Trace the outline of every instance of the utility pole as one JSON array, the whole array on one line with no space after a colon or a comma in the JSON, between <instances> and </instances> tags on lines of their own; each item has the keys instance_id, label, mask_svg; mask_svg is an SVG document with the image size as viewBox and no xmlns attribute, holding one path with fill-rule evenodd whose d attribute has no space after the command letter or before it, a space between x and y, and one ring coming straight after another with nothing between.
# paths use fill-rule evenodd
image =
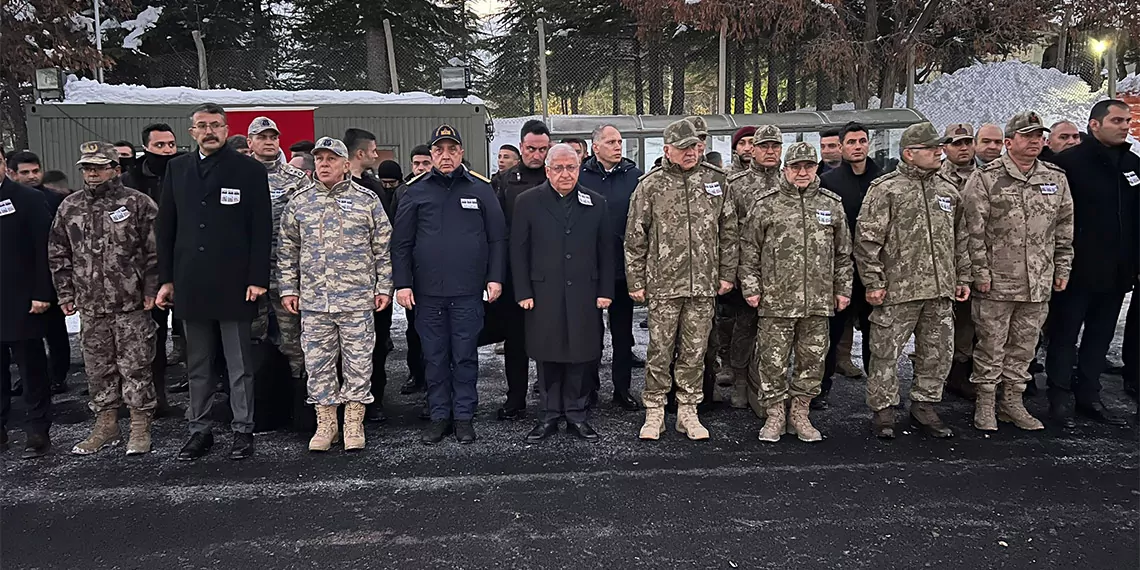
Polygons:
<instances>
[{"instance_id":1,"label":"utility pole","mask_svg":"<svg viewBox=\"0 0 1140 570\"><path fill-rule=\"evenodd\" d=\"M99 59L97 71L97 79L99 83L104 83L104 72L102 42L101 19L101 0L94 0L94 22L96 41L96 46Z\"/></svg>"}]
</instances>

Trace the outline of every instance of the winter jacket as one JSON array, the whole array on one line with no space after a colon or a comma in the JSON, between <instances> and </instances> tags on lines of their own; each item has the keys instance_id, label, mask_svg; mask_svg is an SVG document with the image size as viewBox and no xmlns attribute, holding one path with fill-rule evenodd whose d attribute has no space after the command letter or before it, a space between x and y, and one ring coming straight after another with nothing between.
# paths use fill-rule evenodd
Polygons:
<instances>
[{"instance_id":1,"label":"winter jacket","mask_svg":"<svg viewBox=\"0 0 1140 570\"><path fill-rule=\"evenodd\" d=\"M598 193L606 198L608 215L608 226L614 237L612 241L614 245L615 276L617 280L625 280L624 241L630 201L643 173L633 161L624 158L608 173L596 157L590 157L582 167L578 183L588 189Z\"/></svg>"}]
</instances>

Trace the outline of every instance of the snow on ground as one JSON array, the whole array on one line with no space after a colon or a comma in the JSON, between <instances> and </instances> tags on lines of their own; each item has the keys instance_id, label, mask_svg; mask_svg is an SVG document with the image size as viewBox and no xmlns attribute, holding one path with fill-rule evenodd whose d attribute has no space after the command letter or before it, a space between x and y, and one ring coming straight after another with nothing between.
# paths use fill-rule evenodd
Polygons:
<instances>
[{"instance_id":1,"label":"snow on ground","mask_svg":"<svg viewBox=\"0 0 1140 570\"><path fill-rule=\"evenodd\" d=\"M290 91L280 90L262 90L244 91L233 89L219 89L203 90L186 87L172 87L152 88L134 85L112 85L70 76L65 86L64 104L104 103L109 104L198 104L204 101L209 101L223 105L323 105L346 104L436 104L453 103L459 100L437 96L424 92L411 92L396 94L367 91L311 90ZM470 96L463 100L471 104L484 104L478 97Z\"/></svg>"}]
</instances>

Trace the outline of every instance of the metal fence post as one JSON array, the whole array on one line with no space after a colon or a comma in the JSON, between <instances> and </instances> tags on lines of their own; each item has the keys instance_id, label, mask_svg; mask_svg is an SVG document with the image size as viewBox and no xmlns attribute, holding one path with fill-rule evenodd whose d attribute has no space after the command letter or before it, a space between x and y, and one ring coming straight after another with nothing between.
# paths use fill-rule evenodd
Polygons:
<instances>
[{"instance_id":1,"label":"metal fence post","mask_svg":"<svg viewBox=\"0 0 1140 570\"><path fill-rule=\"evenodd\" d=\"M719 37L718 76L718 99L717 104L718 114L726 114L727 86L727 43L726 39L728 22L727 18L723 18L721 22Z\"/></svg>"},{"instance_id":2,"label":"metal fence post","mask_svg":"<svg viewBox=\"0 0 1140 570\"><path fill-rule=\"evenodd\" d=\"M1117 98L1117 40L1115 34L1107 40L1108 44L1105 54L1105 63L1107 68L1108 96L1111 100Z\"/></svg>"},{"instance_id":3,"label":"metal fence post","mask_svg":"<svg viewBox=\"0 0 1140 570\"><path fill-rule=\"evenodd\" d=\"M540 18L537 22L538 46L540 83L541 105L544 122L549 122L548 88L547 77L546 54L546 44L545 37L544 20Z\"/></svg>"},{"instance_id":4,"label":"metal fence post","mask_svg":"<svg viewBox=\"0 0 1140 570\"><path fill-rule=\"evenodd\" d=\"M99 83L104 83L104 68L102 42L101 17L101 0L94 0L94 24L96 40L96 47L99 59L97 71L97 79Z\"/></svg>"},{"instance_id":5,"label":"metal fence post","mask_svg":"<svg viewBox=\"0 0 1140 570\"><path fill-rule=\"evenodd\" d=\"M393 47L394 45L390 22L388 19L383 19L383 28L386 44L386 48L392 93L399 94L400 90L398 80L398 75L396 65L396 60Z\"/></svg>"},{"instance_id":6,"label":"metal fence post","mask_svg":"<svg viewBox=\"0 0 1140 570\"><path fill-rule=\"evenodd\" d=\"M209 88L206 53L201 34L198 30L192 31L192 37L196 47L198 63L199 88L204 90Z\"/></svg>"}]
</instances>

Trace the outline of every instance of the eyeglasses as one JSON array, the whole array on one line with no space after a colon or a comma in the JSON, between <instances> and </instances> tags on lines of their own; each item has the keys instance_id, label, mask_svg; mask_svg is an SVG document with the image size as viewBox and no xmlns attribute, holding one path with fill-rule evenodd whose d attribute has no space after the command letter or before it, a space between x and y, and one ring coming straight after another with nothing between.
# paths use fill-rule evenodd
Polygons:
<instances>
[{"instance_id":1,"label":"eyeglasses","mask_svg":"<svg viewBox=\"0 0 1140 570\"><path fill-rule=\"evenodd\" d=\"M786 165L786 168L794 172L807 172L815 169L818 165L812 162L799 162L795 163Z\"/></svg>"},{"instance_id":2,"label":"eyeglasses","mask_svg":"<svg viewBox=\"0 0 1140 570\"><path fill-rule=\"evenodd\" d=\"M107 165L81 165L79 169L81 172L88 173L97 173L112 169L114 167Z\"/></svg>"},{"instance_id":3,"label":"eyeglasses","mask_svg":"<svg viewBox=\"0 0 1140 570\"><path fill-rule=\"evenodd\" d=\"M575 165L559 165L557 166L547 166L546 168L552 172L557 174L566 173L577 171L579 167Z\"/></svg>"},{"instance_id":4,"label":"eyeglasses","mask_svg":"<svg viewBox=\"0 0 1140 570\"><path fill-rule=\"evenodd\" d=\"M214 123L197 123L193 125L193 128L200 131L217 131L226 126L226 123L212 122Z\"/></svg>"}]
</instances>

